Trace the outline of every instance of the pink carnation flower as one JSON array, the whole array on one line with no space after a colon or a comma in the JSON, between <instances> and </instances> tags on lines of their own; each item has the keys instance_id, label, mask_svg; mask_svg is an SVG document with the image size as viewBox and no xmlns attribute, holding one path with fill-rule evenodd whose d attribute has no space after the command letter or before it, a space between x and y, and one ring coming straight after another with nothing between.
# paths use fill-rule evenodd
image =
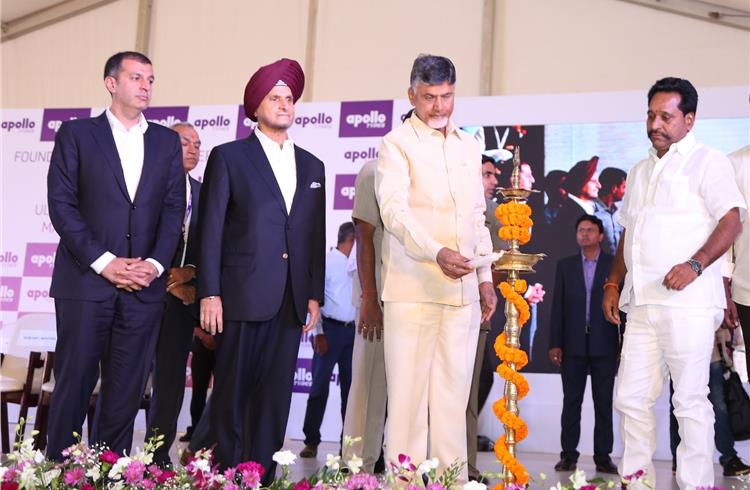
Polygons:
<instances>
[{"instance_id":1,"label":"pink carnation flower","mask_svg":"<svg viewBox=\"0 0 750 490\"><path fill-rule=\"evenodd\" d=\"M310 484L309 483L306 479L303 479L298 482L294 485L293 490L310 490L311 488Z\"/></svg>"},{"instance_id":2,"label":"pink carnation flower","mask_svg":"<svg viewBox=\"0 0 750 490\"><path fill-rule=\"evenodd\" d=\"M372 475L364 473L360 473L353 476L347 481L346 486L346 490L375 490L379 488L379 484L377 478Z\"/></svg>"},{"instance_id":3,"label":"pink carnation flower","mask_svg":"<svg viewBox=\"0 0 750 490\"><path fill-rule=\"evenodd\" d=\"M135 485L139 483L143 480L143 475L146 468L144 463L137 460L133 460L125 469L123 473L124 478L127 484L131 485Z\"/></svg>"},{"instance_id":4,"label":"pink carnation flower","mask_svg":"<svg viewBox=\"0 0 750 490\"><path fill-rule=\"evenodd\" d=\"M109 450L107 450L100 454L99 458L102 462L110 464L115 464L119 458L119 455L113 451Z\"/></svg>"},{"instance_id":5,"label":"pink carnation flower","mask_svg":"<svg viewBox=\"0 0 750 490\"><path fill-rule=\"evenodd\" d=\"M64 473L63 479L65 484L69 486L76 486L84 479L85 475L83 468L77 466Z\"/></svg>"}]
</instances>

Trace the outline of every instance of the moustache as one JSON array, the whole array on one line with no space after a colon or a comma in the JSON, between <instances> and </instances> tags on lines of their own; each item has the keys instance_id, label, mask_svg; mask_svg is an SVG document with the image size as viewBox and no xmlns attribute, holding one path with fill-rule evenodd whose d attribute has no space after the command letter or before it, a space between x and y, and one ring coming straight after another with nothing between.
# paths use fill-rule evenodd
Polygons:
<instances>
[{"instance_id":1,"label":"moustache","mask_svg":"<svg viewBox=\"0 0 750 490\"><path fill-rule=\"evenodd\" d=\"M667 135L657 130L650 130L652 131L648 131L648 135L650 138L656 135L660 136L664 138L667 138Z\"/></svg>"}]
</instances>

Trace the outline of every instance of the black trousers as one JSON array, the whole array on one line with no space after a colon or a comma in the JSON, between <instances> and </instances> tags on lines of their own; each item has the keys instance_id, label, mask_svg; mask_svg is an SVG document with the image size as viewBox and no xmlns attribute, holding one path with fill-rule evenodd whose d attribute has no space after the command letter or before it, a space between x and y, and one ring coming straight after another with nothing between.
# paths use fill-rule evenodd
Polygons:
<instances>
[{"instance_id":1,"label":"black trousers","mask_svg":"<svg viewBox=\"0 0 750 490\"><path fill-rule=\"evenodd\" d=\"M222 469L250 460L260 463L266 471L262 479L263 486L269 485L275 476L276 463L272 461L273 454L282 448L290 409L295 368L301 335L301 322L296 315L290 287L287 283L284 300L278 314L268 321L256 322L224 321L224 331L216 336L217 343L214 385L210 407L209 419L211 436L217 443L215 451L216 461Z\"/></svg>"},{"instance_id":2,"label":"black trousers","mask_svg":"<svg viewBox=\"0 0 750 490\"><path fill-rule=\"evenodd\" d=\"M90 443L102 442L118 453L131 450L134 421L140 406L159 330L164 303L144 303L131 293L117 290L109 300L99 302L56 299L57 338L54 371L56 383L50 408L47 455L52 460L62 460L62 450L76 442L72 432L82 433L82 425L87 413L91 395L101 372L101 383Z\"/></svg>"},{"instance_id":3,"label":"black trousers","mask_svg":"<svg viewBox=\"0 0 750 490\"><path fill-rule=\"evenodd\" d=\"M204 346L198 338L194 338L192 348L191 374L192 378L192 393L190 406L191 422L193 431L197 426L206 406L207 392L212 374L213 374L215 362L215 353Z\"/></svg>"},{"instance_id":4,"label":"black trousers","mask_svg":"<svg viewBox=\"0 0 750 490\"><path fill-rule=\"evenodd\" d=\"M561 458L577 461L579 456L577 448L580 437L581 408L588 375L591 374L591 385L595 416L594 435L594 461L598 464L608 462L613 446L613 425L612 418L614 382L618 364L618 356L567 356L563 353L561 372L564 398L561 420Z\"/></svg>"},{"instance_id":5,"label":"black trousers","mask_svg":"<svg viewBox=\"0 0 750 490\"><path fill-rule=\"evenodd\" d=\"M152 398L148 416L148 428L145 435L146 441L157 434L165 436L164 443L154 452L154 462L162 465L170 463L169 450L174 442L177 429L177 422L183 401L186 376L186 364L193 337L193 328L198 325L198 320L191 315L188 307L183 305L182 301L171 294L166 294L164 315L157 344L154 362Z\"/></svg>"}]
</instances>

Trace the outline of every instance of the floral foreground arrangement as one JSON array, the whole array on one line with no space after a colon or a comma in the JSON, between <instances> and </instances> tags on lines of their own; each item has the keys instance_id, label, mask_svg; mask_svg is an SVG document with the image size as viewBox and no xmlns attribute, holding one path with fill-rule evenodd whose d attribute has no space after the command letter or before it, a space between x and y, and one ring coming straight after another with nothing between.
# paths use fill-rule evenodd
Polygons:
<instances>
[{"instance_id":1,"label":"floral foreground arrangement","mask_svg":"<svg viewBox=\"0 0 750 490\"><path fill-rule=\"evenodd\" d=\"M223 471L213 464L211 450L198 451L184 466L178 466L171 470L160 469L153 462L153 451L162 444L163 436L158 436L149 441L142 450L138 449L131 455L120 455L101 446L88 446L82 441L63 451L65 459L62 463L47 460L41 452L33 448L33 436L19 444L0 467L0 490L48 489L115 490L145 489L228 490L384 490L394 489L415 490L488 490L486 484L475 482L460 484L456 482L464 463L455 463L438 474L438 460L434 458L417 465L407 456L400 454L398 463L392 462L384 475L373 475L361 472L362 459L355 455L348 462L342 462L340 456L328 455L324 466L311 476L297 481L290 480L289 467L295 463L296 457L291 451L278 451L273 458L281 467L281 476L267 487L259 485L265 469L256 462L245 462ZM653 489L643 472L624 478L622 483L598 478L589 481L580 469L570 476L570 484L559 483L550 487L545 486L546 476L542 473L533 487L554 490L601 490L628 486L628 490ZM511 484L503 487L507 490L523 490L527 485ZM502 474L484 473L484 478L499 479ZM344 445L357 440L345 437ZM722 490L717 487L703 490ZM503 488L501 483L492 488Z\"/></svg>"}]
</instances>

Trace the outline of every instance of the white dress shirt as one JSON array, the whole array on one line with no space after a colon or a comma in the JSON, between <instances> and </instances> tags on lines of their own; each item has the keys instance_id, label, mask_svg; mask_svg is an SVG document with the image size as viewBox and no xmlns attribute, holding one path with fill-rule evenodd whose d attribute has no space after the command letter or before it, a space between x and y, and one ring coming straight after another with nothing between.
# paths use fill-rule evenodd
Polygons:
<instances>
[{"instance_id":1,"label":"white dress shirt","mask_svg":"<svg viewBox=\"0 0 750 490\"><path fill-rule=\"evenodd\" d=\"M142 171L144 155L144 135L148 128L148 123L145 117L141 112L138 123L128 130L119 119L118 120L108 107L105 112L111 129L122 168L126 186L131 202L134 202ZM91 268L99 275L104 269L115 257L111 252L107 251L91 264ZM148 258L146 260L153 264L157 270L157 278L163 273L164 268L156 259Z\"/></svg>"},{"instance_id":2,"label":"white dress shirt","mask_svg":"<svg viewBox=\"0 0 750 490\"><path fill-rule=\"evenodd\" d=\"M286 205L287 213L290 213L297 184L296 168L296 164L293 141L288 137L281 146L266 135L256 127L255 133L260 143L269 162L284 199Z\"/></svg>"},{"instance_id":3,"label":"white dress shirt","mask_svg":"<svg viewBox=\"0 0 750 490\"><path fill-rule=\"evenodd\" d=\"M322 323L324 317L346 323L355 321L356 310L352 302L352 274L350 273L349 258L336 248L332 248L326 256L324 293L325 299L321 311L322 316L315 329L315 335L324 334Z\"/></svg>"},{"instance_id":4,"label":"white dress shirt","mask_svg":"<svg viewBox=\"0 0 750 490\"><path fill-rule=\"evenodd\" d=\"M682 140L673 144L663 158L658 158L654 148L649 149L649 157L635 165L628 174L626 192L620 210L620 222L625 228L624 256L627 270L620 306L625 312L627 305L656 305L686 307L713 307L724 308L726 304L721 272L721 259L707 267L697 279L681 291L666 289L662 284L664 277L673 266L687 261L704 245L722 217L733 208L745 209L744 200L736 184L731 163L723 154L696 141L690 131Z\"/></svg>"},{"instance_id":5,"label":"white dress shirt","mask_svg":"<svg viewBox=\"0 0 750 490\"><path fill-rule=\"evenodd\" d=\"M750 307L750 226L746 218L741 234L735 239L734 249L735 262L732 283L732 297L735 302ZM728 156L734 167L737 184L745 199L746 205L750 205L750 144Z\"/></svg>"}]
</instances>

